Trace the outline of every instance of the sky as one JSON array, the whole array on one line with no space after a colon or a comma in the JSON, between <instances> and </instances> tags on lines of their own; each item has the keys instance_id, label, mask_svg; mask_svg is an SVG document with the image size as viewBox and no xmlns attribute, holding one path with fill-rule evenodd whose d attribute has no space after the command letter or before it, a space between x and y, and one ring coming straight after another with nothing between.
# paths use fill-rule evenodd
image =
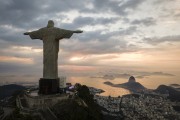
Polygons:
<instances>
[{"instance_id":1,"label":"sky","mask_svg":"<svg viewBox=\"0 0 180 120\"><path fill-rule=\"evenodd\" d=\"M57 27L70 30L83 30L83 34L75 34L69 39L64 39L60 41L60 47L58 63L59 76L84 76L103 77L108 75L108 79L112 79L112 77L123 77L127 75L134 75L140 79L149 76L161 76L179 83L180 63L180 0L75 0L9 0L0 0L0 81L5 82L9 80L22 81L35 79L42 77L43 57L42 49L43 43L39 40L31 40L29 36L24 36L23 33L29 31L36 30L47 25L48 20L54 20L56 28Z\"/></svg>"}]
</instances>

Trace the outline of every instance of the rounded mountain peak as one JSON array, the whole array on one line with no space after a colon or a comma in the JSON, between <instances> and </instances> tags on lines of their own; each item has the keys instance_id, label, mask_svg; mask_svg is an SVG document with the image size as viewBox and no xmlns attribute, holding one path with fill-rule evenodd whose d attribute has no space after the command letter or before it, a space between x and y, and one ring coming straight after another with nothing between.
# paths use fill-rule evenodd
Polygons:
<instances>
[{"instance_id":1,"label":"rounded mountain peak","mask_svg":"<svg viewBox=\"0 0 180 120\"><path fill-rule=\"evenodd\" d=\"M132 76L130 77L128 82L136 82L135 78L136 77Z\"/></svg>"}]
</instances>

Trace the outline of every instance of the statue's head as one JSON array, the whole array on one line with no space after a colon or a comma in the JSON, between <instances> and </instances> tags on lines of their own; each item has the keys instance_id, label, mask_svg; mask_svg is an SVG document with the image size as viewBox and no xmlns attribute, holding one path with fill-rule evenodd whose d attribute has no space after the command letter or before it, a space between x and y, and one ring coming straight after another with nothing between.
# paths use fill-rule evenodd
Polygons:
<instances>
[{"instance_id":1,"label":"statue's head","mask_svg":"<svg viewBox=\"0 0 180 120\"><path fill-rule=\"evenodd\" d=\"M54 27L54 23L53 20L49 20L47 26L47 28Z\"/></svg>"}]
</instances>

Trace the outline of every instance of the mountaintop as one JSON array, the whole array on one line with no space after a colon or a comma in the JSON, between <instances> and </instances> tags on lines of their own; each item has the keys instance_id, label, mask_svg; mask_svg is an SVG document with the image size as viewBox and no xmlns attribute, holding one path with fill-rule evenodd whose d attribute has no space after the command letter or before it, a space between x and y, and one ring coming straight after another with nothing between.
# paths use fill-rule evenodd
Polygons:
<instances>
[{"instance_id":1,"label":"mountaintop","mask_svg":"<svg viewBox=\"0 0 180 120\"><path fill-rule=\"evenodd\" d=\"M20 91L26 89L24 86L13 84L8 84L10 85L6 85L0 86L0 99L4 99L5 97L9 97L13 95L15 92Z\"/></svg>"},{"instance_id":2,"label":"mountaintop","mask_svg":"<svg viewBox=\"0 0 180 120\"><path fill-rule=\"evenodd\" d=\"M161 94L169 94L168 98L174 101L175 100L176 101L180 101L180 91L179 91L174 88L170 86L162 85L161 85L156 89L154 91Z\"/></svg>"}]
</instances>

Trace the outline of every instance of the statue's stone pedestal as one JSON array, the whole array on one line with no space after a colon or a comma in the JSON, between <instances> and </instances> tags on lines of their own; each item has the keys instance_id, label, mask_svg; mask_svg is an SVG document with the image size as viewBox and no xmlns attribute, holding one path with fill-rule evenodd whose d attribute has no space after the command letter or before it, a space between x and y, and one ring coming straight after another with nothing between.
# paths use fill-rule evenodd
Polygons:
<instances>
[{"instance_id":1,"label":"statue's stone pedestal","mask_svg":"<svg viewBox=\"0 0 180 120\"><path fill-rule=\"evenodd\" d=\"M59 92L59 78L55 79L52 79L40 78L39 83L39 94L45 94L43 95L51 94L55 94Z\"/></svg>"}]
</instances>

